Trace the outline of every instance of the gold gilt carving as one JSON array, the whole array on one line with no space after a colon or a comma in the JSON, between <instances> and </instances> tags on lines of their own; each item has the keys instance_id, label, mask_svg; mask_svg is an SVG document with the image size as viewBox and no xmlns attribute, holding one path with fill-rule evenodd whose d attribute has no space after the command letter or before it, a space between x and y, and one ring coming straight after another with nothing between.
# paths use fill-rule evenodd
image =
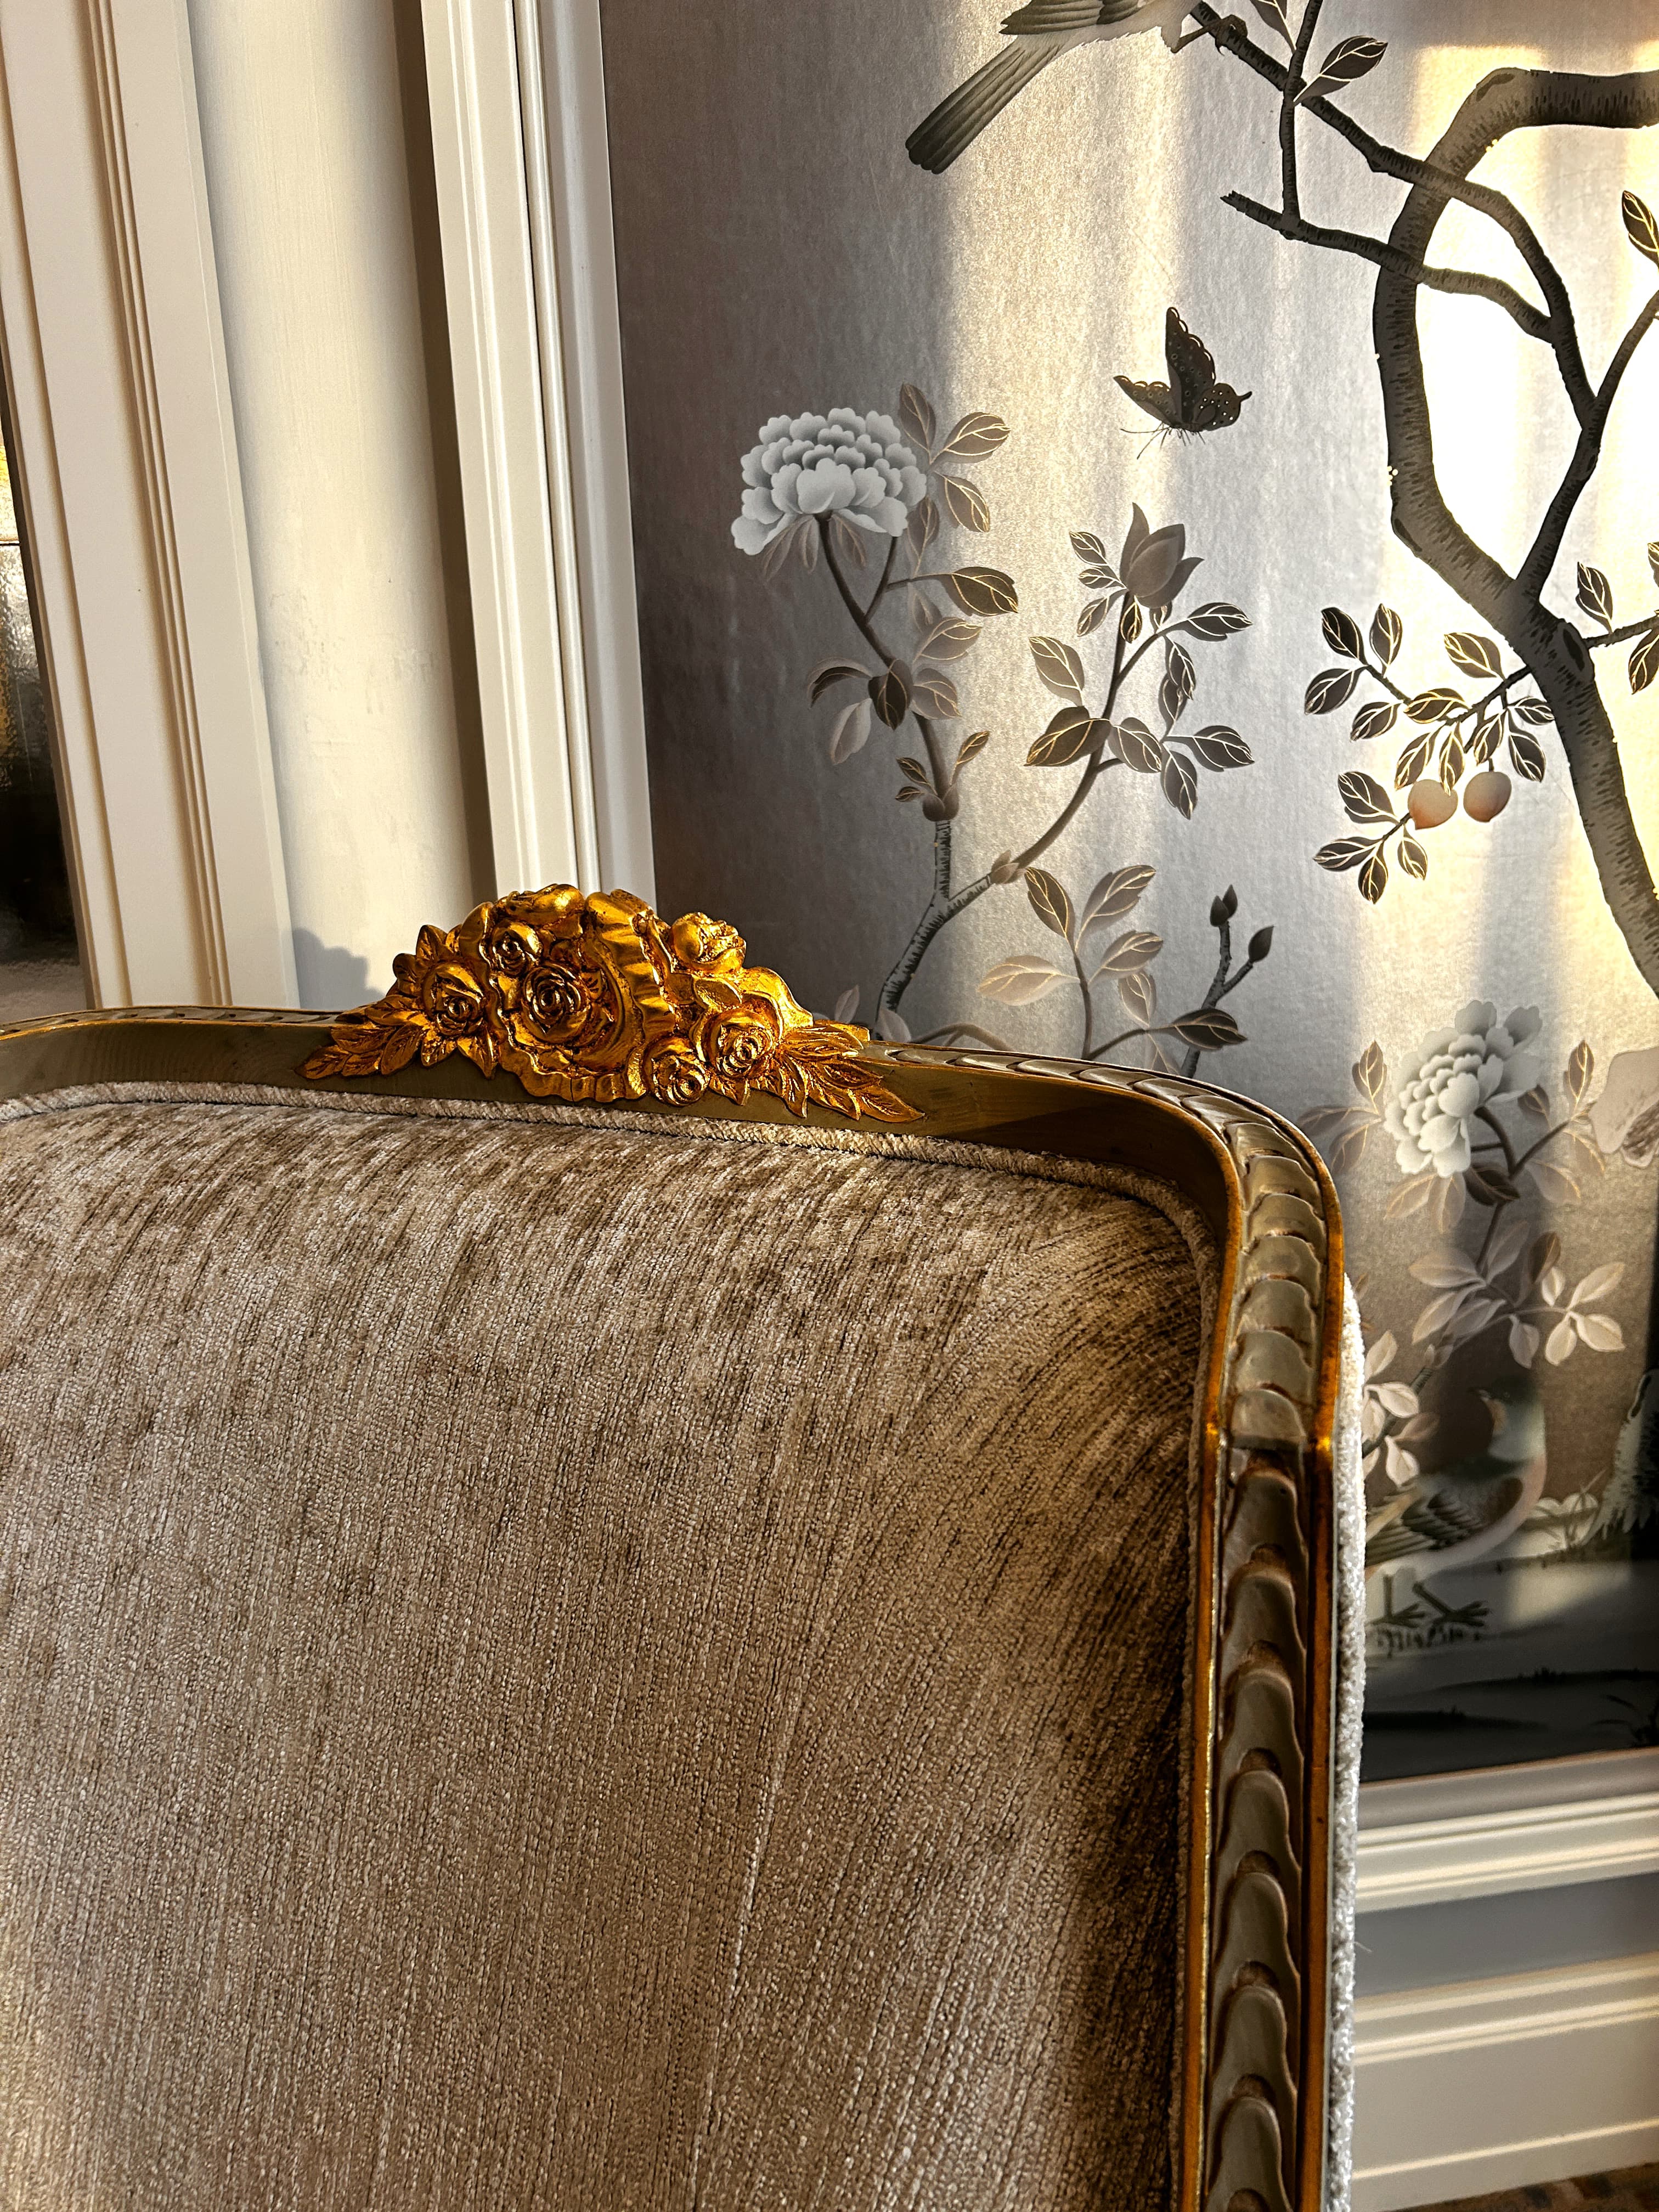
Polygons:
<instances>
[{"instance_id":1,"label":"gold gilt carving","mask_svg":"<svg viewBox=\"0 0 1659 2212\"><path fill-rule=\"evenodd\" d=\"M868 1032L811 1016L773 971L744 966L745 943L730 926L695 912L667 924L644 902L624 891L586 896L573 886L557 885L481 904L454 929L421 928L415 951L397 956L393 988L379 1001L343 1014L301 1071L311 1079L392 1074L417 1058L428 1067L459 1051L488 1076L509 1072L534 1096L605 1103L642 1099L686 1106L711 1091L741 1106L751 1092L771 1093L798 1115L812 1104L848 1118L902 1123L916 1116L860 1054Z\"/></svg>"}]
</instances>

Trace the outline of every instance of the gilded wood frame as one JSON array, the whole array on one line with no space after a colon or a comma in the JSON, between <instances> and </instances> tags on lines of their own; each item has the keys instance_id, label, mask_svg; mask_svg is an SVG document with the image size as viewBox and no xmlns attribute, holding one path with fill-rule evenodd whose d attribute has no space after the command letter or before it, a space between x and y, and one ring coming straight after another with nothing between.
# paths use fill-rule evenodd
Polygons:
<instances>
[{"instance_id":1,"label":"gilded wood frame","mask_svg":"<svg viewBox=\"0 0 1659 2212\"><path fill-rule=\"evenodd\" d=\"M492 930L556 923L576 945L624 944L633 966L608 969L628 1016L647 1009L632 1058L611 1054L597 1090L640 1111L836 1124L863 1116L903 1123L906 1133L1118 1165L1173 1183L1202 1213L1221 1255L1217 1320L1203 1390L1193 1603L1183 1881L1184 1983L1179 2003L1177 2212L1322 2212L1326 2145L1335 1589L1332 1454L1341 1311L1341 1231L1334 1188L1309 1140L1269 1110L1205 1085L1089 1062L879 1044L842 1025L813 1022L769 971L746 969L736 933L697 915L665 927L638 901L556 890L480 908L454 932L425 931L387 999L350 1016L164 1007L61 1014L0 1030L0 1098L88 1085L154 1082L304 1087L374 1090L404 1097L489 1101L505 1072L543 1094L593 1096L603 1054L553 1054L510 1071L477 1025L467 1052L434 1027L432 981L474 965ZM708 1025L732 1018L767 1023L777 1051L807 1070L805 1079L744 1054ZM737 1054L725 1091L686 1081L686 1051ZM640 1073L653 1050L667 1071L656 1097ZM402 1060L386 1072L356 1073L369 1060Z\"/></svg>"}]
</instances>

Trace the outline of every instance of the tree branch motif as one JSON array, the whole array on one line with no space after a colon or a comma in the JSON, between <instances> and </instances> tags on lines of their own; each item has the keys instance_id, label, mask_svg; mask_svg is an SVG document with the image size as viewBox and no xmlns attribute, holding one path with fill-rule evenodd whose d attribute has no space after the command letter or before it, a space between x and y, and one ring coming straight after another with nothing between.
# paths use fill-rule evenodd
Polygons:
<instances>
[{"instance_id":1,"label":"tree branch motif","mask_svg":"<svg viewBox=\"0 0 1659 2212\"><path fill-rule=\"evenodd\" d=\"M1469 92L1425 161L1382 146L1324 94L1324 77L1303 83L1310 29L1321 0L1309 0L1294 37L1289 68L1255 45L1237 17L1224 18L1202 0L1192 16L1219 49L1246 65L1279 92L1283 206L1276 211L1235 192L1227 204L1288 238L1360 257L1378 267L1372 319L1389 456L1392 525L1400 540L1490 625L1529 672L1555 725L1607 906L1645 982L1659 994L1659 895L1632 814L1613 732L1583 635L1541 599L1578 502L1595 474L1614 400L1634 352L1659 315L1659 292L1640 311L1595 387L1586 374L1567 289L1529 227L1505 195L1472 183L1468 173L1504 138L1518 130L1566 125L1632 131L1659 123L1659 70L1613 77L1512 67L1494 71ZM1503 305L1523 331L1551 345L1579 432L1572 456L1518 574L1513 576L1457 522L1438 487L1417 313L1421 289L1457 290ZM1293 113L1299 106L1339 133L1376 170L1408 182L1410 189L1385 242L1308 222L1297 186ZM1493 278L1431 267L1426 257L1442 215L1455 200L1498 222L1522 253L1546 301L1542 313ZM1643 203L1626 193L1623 217L1632 244L1659 267L1659 232ZM1361 888L1379 896L1382 878L1361 872Z\"/></svg>"}]
</instances>

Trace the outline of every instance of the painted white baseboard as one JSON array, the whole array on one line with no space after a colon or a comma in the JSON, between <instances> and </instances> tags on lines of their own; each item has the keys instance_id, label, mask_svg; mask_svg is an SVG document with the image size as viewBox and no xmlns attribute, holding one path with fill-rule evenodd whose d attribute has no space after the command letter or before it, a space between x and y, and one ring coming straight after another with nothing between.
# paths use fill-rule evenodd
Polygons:
<instances>
[{"instance_id":1,"label":"painted white baseboard","mask_svg":"<svg viewBox=\"0 0 1659 2212\"><path fill-rule=\"evenodd\" d=\"M1533 1891L1659 1870L1659 1789L1612 1797L1556 1805L1534 1806L1364 1830L1358 1838L1358 1905L1362 1914L1522 1890Z\"/></svg>"},{"instance_id":2,"label":"painted white baseboard","mask_svg":"<svg viewBox=\"0 0 1659 2212\"><path fill-rule=\"evenodd\" d=\"M1363 1999L1357 2008L1353 2212L1387 2212L1659 2158L1659 1953L1639 1958Z\"/></svg>"}]
</instances>

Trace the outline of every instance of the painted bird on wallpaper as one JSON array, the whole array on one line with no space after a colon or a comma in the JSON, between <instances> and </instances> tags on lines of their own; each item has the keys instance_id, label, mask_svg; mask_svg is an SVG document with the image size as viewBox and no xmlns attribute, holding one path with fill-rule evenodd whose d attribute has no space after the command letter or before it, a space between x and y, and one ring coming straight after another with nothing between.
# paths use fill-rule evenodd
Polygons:
<instances>
[{"instance_id":1,"label":"painted bird on wallpaper","mask_svg":"<svg viewBox=\"0 0 1659 2212\"><path fill-rule=\"evenodd\" d=\"M1165 348L1168 381L1136 381L1119 374L1114 380L1121 389L1162 426L1155 439L1174 433L1187 438L1231 425L1238 420L1243 401L1253 396L1218 380L1214 360L1203 343L1188 328L1173 306L1166 314Z\"/></svg>"},{"instance_id":2,"label":"painted bird on wallpaper","mask_svg":"<svg viewBox=\"0 0 1659 2212\"><path fill-rule=\"evenodd\" d=\"M1191 0L1031 0L1004 20L1001 31L1012 43L941 102L907 139L907 149L914 163L936 173L945 171L1030 80L1061 54L1083 43L1158 30L1172 52L1203 33L1181 33Z\"/></svg>"},{"instance_id":3,"label":"painted bird on wallpaper","mask_svg":"<svg viewBox=\"0 0 1659 2212\"><path fill-rule=\"evenodd\" d=\"M1536 1384L1529 1374L1520 1374L1478 1392L1491 1417L1492 1434L1486 1449L1410 1483L1367 1520L1366 1577L1409 1566L1414 1571L1418 1592L1446 1621L1474 1627L1485 1618L1484 1606L1449 1607L1427 1589L1422 1576L1461 1568L1496 1550L1527 1521L1541 1496L1547 1475L1545 1413ZM1395 1614L1390 1606L1388 1617L1397 1625L1410 1625L1411 1611Z\"/></svg>"}]
</instances>

